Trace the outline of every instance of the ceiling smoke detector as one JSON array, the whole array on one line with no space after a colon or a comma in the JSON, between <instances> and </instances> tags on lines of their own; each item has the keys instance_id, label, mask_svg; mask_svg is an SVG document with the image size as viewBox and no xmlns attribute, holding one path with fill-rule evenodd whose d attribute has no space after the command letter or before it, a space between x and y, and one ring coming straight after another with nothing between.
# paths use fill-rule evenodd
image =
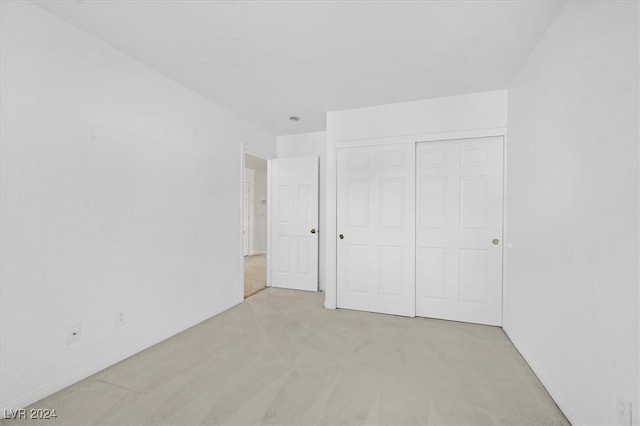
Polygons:
<instances>
[{"instance_id":1,"label":"ceiling smoke detector","mask_svg":"<svg viewBox=\"0 0 640 426\"><path fill-rule=\"evenodd\" d=\"M300 119L300 117L298 116L291 116L290 115L289 120L294 121L299 121Z\"/></svg>"}]
</instances>

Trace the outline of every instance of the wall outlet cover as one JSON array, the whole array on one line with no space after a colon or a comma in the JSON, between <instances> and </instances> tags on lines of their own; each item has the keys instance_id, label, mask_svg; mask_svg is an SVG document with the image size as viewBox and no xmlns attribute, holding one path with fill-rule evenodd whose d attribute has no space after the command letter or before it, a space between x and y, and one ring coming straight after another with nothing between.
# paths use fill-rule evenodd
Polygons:
<instances>
[{"instance_id":1,"label":"wall outlet cover","mask_svg":"<svg viewBox=\"0 0 640 426\"><path fill-rule=\"evenodd\" d=\"M617 419L620 426L631 426L632 424L631 402L629 398L622 394L618 394L616 400L616 409Z\"/></svg>"},{"instance_id":2,"label":"wall outlet cover","mask_svg":"<svg viewBox=\"0 0 640 426\"><path fill-rule=\"evenodd\" d=\"M116 312L115 319L115 326L118 327L122 327L126 325L126 313L122 310Z\"/></svg>"},{"instance_id":3,"label":"wall outlet cover","mask_svg":"<svg viewBox=\"0 0 640 426\"><path fill-rule=\"evenodd\" d=\"M66 344L69 345L79 342L81 340L82 332L80 323L76 323L67 326L66 335Z\"/></svg>"}]
</instances>

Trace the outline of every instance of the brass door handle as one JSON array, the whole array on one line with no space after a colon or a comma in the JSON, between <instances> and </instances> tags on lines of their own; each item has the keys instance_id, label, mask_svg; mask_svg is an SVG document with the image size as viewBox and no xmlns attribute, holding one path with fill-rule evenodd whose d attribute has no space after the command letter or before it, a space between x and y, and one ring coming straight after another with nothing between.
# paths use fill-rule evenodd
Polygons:
<instances>
[{"instance_id":1,"label":"brass door handle","mask_svg":"<svg viewBox=\"0 0 640 426\"><path fill-rule=\"evenodd\" d=\"M339 234L339 239L342 239L340 240L344 239L344 235L343 234Z\"/></svg>"},{"instance_id":2,"label":"brass door handle","mask_svg":"<svg viewBox=\"0 0 640 426\"><path fill-rule=\"evenodd\" d=\"M313 234L315 234L317 232L315 228L314 228L312 229L311 229L310 233Z\"/></svg>"},{"instance_id":3,"label":"brass door handle","mask_svg":"<svg viewBox=\"0 0 640 426\"><path fill-rule=\"evenodd\" d=\"M492 242L493 245L498 245L500 241L498 240L500 239L493 239Z\"/></svg>"}]
</instances>

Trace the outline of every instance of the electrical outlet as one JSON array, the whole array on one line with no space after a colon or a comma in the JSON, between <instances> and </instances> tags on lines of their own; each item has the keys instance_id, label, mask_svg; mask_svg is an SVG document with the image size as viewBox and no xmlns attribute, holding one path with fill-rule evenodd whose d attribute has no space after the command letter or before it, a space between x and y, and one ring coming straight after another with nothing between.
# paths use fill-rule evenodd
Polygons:
<instances>
[{"instance_id":1,"label":"electrical outlet","mask_svg":"<svg viewBox=\"0 0 640 426\"><path fill-rule=\"evenodd\" d=\"M632 426L631 407L631 403L630 399L620 393L618 396L617 394L616 407L617 419L620 426Z\"/></svg>"},{"instance_id":2,"label":"electrical outlet","mask_svg":"<svg viewBox=\"0 0 640 426\"><path fill-rule=\"evenodd\" d=\"M81 324L79 323L74 323L76 324L69 325L67 326L66 337L66 344L69 345L79 342L81 339L82 334L81 329Z\"/></svg>"},{"instance_id":3,"label":"electrical outlet","mask_svg":"<svg viewBox=\"0 0 640 426\"><path fill-rule=\"evenodd\" d=\"M127 320L125 312L122 310L117 312L116 313L115 322L115 326L118 327L122 327L126 325L126 320Z\"/></svg>"}]
</instances>

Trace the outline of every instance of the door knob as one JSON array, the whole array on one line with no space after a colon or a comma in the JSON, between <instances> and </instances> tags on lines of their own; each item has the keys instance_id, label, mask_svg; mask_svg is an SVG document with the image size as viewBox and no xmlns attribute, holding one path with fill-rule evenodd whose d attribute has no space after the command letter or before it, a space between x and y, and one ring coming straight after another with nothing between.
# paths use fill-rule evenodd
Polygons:
<instances>
[{"instance_id":1,"label":"door knob","mask_svg":"<svg viewBox=\"0 0 640 426\"><path fill-rule=\"evenodd\" d=\"M310 233L315 234L317 232L315 228L311 229Z\"/></svg>"},{"instance_id":2,"label":"door knob","mask_svg":"<svg viewBox=\"0 0 640 426\"><path fill-rule=\"evenodd\" d=\"M493 245L498 245L500 241L498 240L500 239L493 239L492 242Z\"/></svg>"},{"instance_id":3,"label":"door knob","mask_svg":"<svg viewBox=\"0 0 640 426\"><path fill-rule=\"evenodd\" d=\"M339 237L341 240L344 239L344 235L343 234L339 234Z\"/></svg>"}]
</instances>

